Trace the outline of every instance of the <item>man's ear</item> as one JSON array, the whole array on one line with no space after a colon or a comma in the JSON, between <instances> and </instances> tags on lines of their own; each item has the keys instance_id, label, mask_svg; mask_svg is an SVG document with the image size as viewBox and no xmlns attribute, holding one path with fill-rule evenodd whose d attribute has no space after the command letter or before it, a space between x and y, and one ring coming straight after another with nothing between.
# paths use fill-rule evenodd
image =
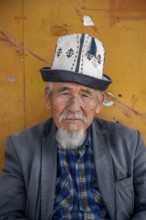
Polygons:
<instances>
[{"instance_id":1,"label":"man's ear","mask_svg":"<svg viewBox=\"0 0 146 220\"><path fill-rule=\"evenodd\" d=\"M98 99L99 100L96 110L97 115L100 111L105 97L105 94L104 93L100 93Z\"/></svg>"},{"instance_id":2,"label":"man's ear","mask_svg":"<svg viewBox=\"0 0 146 220\"><path fill-rule=\"evenodd\" d=\"M51 108L50 97L51 93L48 87L46 87L45 90L45 96L47 108L50 109Z\"/></svg>"}]
</instances>

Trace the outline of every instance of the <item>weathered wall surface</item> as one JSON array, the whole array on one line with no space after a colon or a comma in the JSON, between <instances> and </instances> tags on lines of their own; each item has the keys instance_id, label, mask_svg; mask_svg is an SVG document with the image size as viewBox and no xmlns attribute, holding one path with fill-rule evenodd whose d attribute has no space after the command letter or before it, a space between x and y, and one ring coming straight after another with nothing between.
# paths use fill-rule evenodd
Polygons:
<instances>
[{"instance_id":1,"label":"weathered wall surface","mask_svg":"<svg viewBox=\"0 0 146 220\"><path fill-rule=\"evenodd\" d=\"M6 0L0 2L0 171L3 164L6 137L21 130L45 119L50 116L45 105L44 96L44 91L45 83L42 82L39 70L43 66L52 64L53 57L56 41L60 35L74 33L87 33L98 38L103 42L106 49L105 72L111 76L114 82L108 91L114 95L114 104L110 107L103 106L102 111L99 116L108 120L114 121L139 129L146 141L146 68L145 62L146 58L146 4L145 0L104 0L100 1L94 0L53 0L19 0ZM95 26L84 26L83 21L83 15L90 16Z\"/></svg>"}]
</instances>

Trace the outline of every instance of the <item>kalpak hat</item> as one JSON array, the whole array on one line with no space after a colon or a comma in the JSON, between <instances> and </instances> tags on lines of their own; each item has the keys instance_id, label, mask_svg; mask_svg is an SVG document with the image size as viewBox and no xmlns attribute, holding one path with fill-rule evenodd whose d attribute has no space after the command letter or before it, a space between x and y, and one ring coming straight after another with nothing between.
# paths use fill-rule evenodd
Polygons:
<instances>
[{"instance_id":1,"label":"kalpak hat","mask_svg":"<svg viewBox=\"0 0 146 220\"><path fill-rule=\"evenodd\" d=\"M97 39L87 34L71 34L69 35L65 35L60 37L57 42L55 55L52 67L44 67L40 70L42 75L43 80L47 82L72 82L96 89L104 91L112 82L111 78L104 74L103 73L104 62L105 56L105 51L103 46L101 42Z\"/></svg>"}]
</instances>

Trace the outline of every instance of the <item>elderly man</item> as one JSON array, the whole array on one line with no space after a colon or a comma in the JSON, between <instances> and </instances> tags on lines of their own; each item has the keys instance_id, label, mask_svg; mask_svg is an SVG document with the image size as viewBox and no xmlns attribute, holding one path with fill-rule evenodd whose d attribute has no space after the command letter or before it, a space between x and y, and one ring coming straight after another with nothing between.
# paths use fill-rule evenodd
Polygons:
<instances>
[{"instance_id":1,"label":"elderly man","mask_svg":"<svg viewBox=\"0 0 146 220\"><path fill-rule=\"evenodd\" d=\"M0 181L0 220L71 220L146 220L146 150L141 136L139 132L122 125L95 118L95 114L100 111L104 97L104 92L112 81L109 77L103 74L104 56L104 49L102 43L98 40L86 34L73 34L60 37L57 43L55 57L51 68L42 67L41 72L44 81L49 82L46 91L46 102L48 107L52 113L52 118L44 122L10 137L9 136L6 150L4 167Z\"/></svg>"}]
</instances>

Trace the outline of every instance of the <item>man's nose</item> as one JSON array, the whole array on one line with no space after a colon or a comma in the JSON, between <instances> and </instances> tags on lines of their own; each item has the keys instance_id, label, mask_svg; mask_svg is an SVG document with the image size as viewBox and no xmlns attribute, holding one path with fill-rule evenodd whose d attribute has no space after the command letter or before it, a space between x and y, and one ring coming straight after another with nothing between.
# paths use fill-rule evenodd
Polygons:
<instances>
[{"instance_id":1,"label":"man's nose","mask_svg":"<svg viewBox=\"0 0 146 220\"><path fill-rule=\"evenodd\" d=\"M81 97L76 96L72 96L69 101L68 103L67 110L69 110L71 112L77 112L81 110L82 102L80 98Z\"/></svg>"}]
</instances>

